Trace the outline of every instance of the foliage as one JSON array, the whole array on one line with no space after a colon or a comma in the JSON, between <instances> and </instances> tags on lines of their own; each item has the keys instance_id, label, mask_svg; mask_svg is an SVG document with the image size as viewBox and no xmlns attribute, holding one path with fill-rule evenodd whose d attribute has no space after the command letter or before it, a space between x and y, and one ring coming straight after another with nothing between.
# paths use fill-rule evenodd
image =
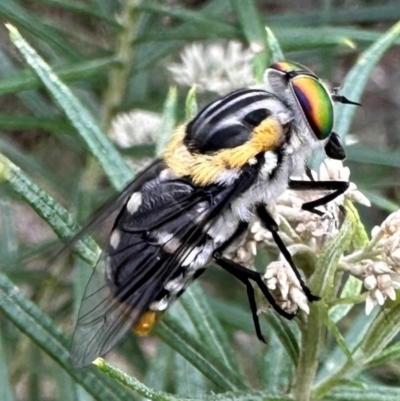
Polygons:
<instances>
[{"instance_id":1,"label":"foliage","mask_svg":"<svg viewBox=\"0 0 400 401\"><path fill-rule=\"evenodd\" d=\"M146 399L155 400L301 400L392 400L400 398L399 377L399 304L395 301L368 316L357 304L360 286L349 278L336 276L339 257L352 246L361 250L369 240L356 211L349 205L346 220L334 241L319 253L318 272L310 279L313 291L324 298L311 306L311 313L288 323L269 311L262 323L269 340L268 346L257 343L242 286L228 285L218 272L210 273L205 291L196 282L156 327L155 336L141 341L131 336L115 354L115 367L98 358L93 367L77 372L68 359L69 340L85 282L100 250L94 240L84 235L72 247L72 255L54 258L55 236L49 233L48 226L65 242L115 190L119 191L133 176L127 162L134 161L134 171L148 157L160 153L176 123L194 114L198 104L210 98L192 87L185 103L186 89L172 87L166 67L186 43L197 41L239 40L255 51L252 70L257 81L270 63L283 55L307 65L314 64L325 77L338 67L349 71L343 81L343 94L358 102L374 69L391 46L399 46L400 25L388 26L400 18L398 2L355 2L351 13L328 1L319 9L297 12L251 0L174 1L171 6L155 0L89 0L82 2L67 0L39 0L34 3L21 0L1 0L0 19L7 25L11 41L0 41L0 101L4 111L0 116L0 224L0 400L59 400L69 401ZM396 148L383 152L365 143L347 148L355 182L374 201L375 213L359 212L368 230L387 211L399 210L398 188L391 189L400 158ZM111 130L115 115L133 108L162 113L162 122L154 142L122 147L105 134ZM349 108L337 107L337 131L343 139L351 130L354 115ZM339 281L343 284L342 299L325 299ZM383 121L378 114L376 127L385 132ZM218 290L218 298L204 295ZM359 124L353 131L362 137ZM32 208L46 224L35 218Z\"/></svg>"}]
</instances>

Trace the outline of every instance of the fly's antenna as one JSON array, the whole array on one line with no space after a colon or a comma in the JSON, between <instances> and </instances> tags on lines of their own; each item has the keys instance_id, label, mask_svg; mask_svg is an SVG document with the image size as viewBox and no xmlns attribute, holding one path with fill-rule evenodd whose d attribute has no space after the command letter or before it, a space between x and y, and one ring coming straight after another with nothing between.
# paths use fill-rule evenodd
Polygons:
<instances>
[{"instance_id":1,"label":"fly's antenna","mask_svg":"<svg viewBox=\"0 0 400 401\"><path fill-rule=\"evenodd\" d=\"M360 103L352 101L346 98L346 97L339 94L339 88L334 88L331 93L332 100L343 104L347 104L359 106L363 106Z\"/></svg>"}]
</instances>

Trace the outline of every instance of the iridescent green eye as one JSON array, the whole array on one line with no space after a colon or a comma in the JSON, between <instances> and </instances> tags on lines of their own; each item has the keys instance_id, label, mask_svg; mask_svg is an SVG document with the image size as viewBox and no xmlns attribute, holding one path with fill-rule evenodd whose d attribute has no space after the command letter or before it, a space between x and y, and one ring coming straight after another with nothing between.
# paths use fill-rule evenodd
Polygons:
<instances>
[{"instance_id":1,"label":"iridescent green eye","mask_svg":"<svg viewBox=\"0 0 400 401\"><path fill-rule=\"evenodd\" d=\"M330 96L324 86L316 79L307 75L299 75L290 80L293 91L310 127L318 139L322 140L328 137L332 131L333 125L333 106Z\"/></svg>"}]
</instances>

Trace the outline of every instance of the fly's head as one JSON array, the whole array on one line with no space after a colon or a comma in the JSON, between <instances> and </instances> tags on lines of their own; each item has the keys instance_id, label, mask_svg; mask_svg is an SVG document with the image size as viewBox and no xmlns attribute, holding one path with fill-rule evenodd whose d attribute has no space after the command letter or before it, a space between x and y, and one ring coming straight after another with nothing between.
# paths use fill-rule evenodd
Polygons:
<instances>
[{"instance_id":1,"label":"fly's head","mask_svg":"<svg viewBox=\"0 0 400 401\"><path fill-rule=\"evenodd\" d=\"M331 94L316 75L306 67L298 63L283 61L274 64L265 72L264 79L264 84L267 90L275 94L293 110L295 120L296 130L299 141L299 146L307 146L311 151L317 148L324 147L327 154L330 158L341 160L345 158L344 150L340 143L337 134L333 132L334 118L333 101L337 101L349 104L359 104L350 101L343 96L339 96L336 90Z\"/></svg>"}]
</instances>

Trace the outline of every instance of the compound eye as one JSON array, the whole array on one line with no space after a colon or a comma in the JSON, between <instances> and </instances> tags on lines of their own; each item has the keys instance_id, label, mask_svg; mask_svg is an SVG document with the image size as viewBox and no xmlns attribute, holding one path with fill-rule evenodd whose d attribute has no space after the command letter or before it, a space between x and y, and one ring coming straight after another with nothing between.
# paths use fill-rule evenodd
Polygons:
<instances>
[{"instance_id":1,"label":"compound eye","mask_svg":"<svg viewBox=\"0 0 400 401\"><path fill-rule=\"evenodd\" d=\"M332 101L329 94L323 85L315 78L305 75L298 75L291 80L293 91L309 125L318 140L325 140L331 133L333 128L333 108Z\"/></svg>"},{"instance_id":2,"label":"compound eye","mask_svg":"<svg viewBox=\"0 0 400 401\"><path fill-rule=\"evenodd\" d=\"M265 109L259 109L251 111L251 112L244 116L243 121L252 127L255 127L259 125L264 120L269 116L272 115L270 111L264 108Z\"/></svg>"}]
</instances>

